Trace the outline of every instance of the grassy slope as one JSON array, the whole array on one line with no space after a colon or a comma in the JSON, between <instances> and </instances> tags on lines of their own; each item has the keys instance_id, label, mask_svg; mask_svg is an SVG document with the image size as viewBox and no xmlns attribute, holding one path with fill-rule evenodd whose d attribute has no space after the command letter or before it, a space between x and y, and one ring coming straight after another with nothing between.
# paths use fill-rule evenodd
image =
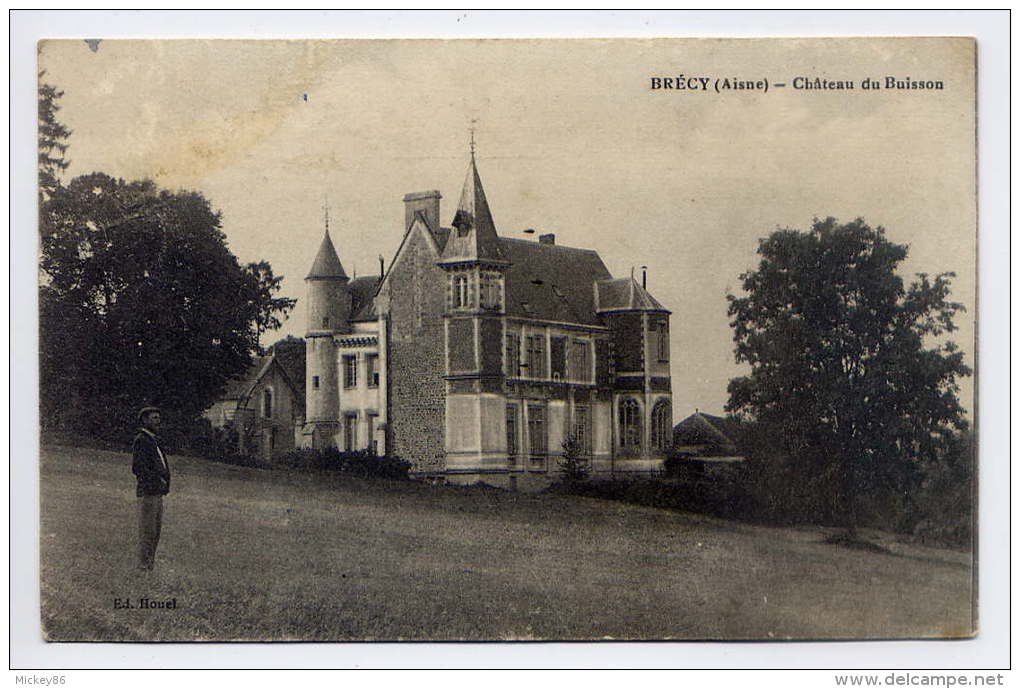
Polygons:
<instances>
[{"instance_id":1,"label":"grassy slope","mask_svg":"<svg viewBox=\"0 0 1020 689\"><path fill-rule=\"evenodd\" d=\"M167 500L163 537L154 573L134 572L135 504L129 455L51 446L42 452L42 625L52 640L347 639L836 638L966 635L971 631L971 564L969 554L889 543L895 554L879 554L823 545L820 530L764 528L586 498L515 494L480 488L431 487L415 483L369 482L349 477L258 471L175 457L174 491ZM178 610L114 610L113 598L177 598Z\"/></svg>"}]
</instances>

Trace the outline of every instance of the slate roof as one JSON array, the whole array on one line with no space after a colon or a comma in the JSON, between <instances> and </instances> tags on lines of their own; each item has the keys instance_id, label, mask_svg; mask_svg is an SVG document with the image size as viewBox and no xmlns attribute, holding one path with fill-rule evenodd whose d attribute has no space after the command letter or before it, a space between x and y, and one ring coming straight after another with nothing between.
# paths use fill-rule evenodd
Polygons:
<instances>
[{"instance_id":1,"label":"slate roof","mask_svg":"<svg viewBox=\"0 0 1020 689\"><path fill-rule=\"evenodd\" d=\"M599 312L621 310L668 311L632 277L600 281L596 285L596 307Z\"/></svg>"},{"instance_id":2,"label":"slate roof","mask_svg":"<svg viewBox=\"0 0 1020 689\"><path fill-rule=\"evenodd\" d=\"M375 321L378 317L375 307L374 297L381 281L381 276L363 276L350 281L348 285L352 298L351 322Z\"/></svg>"},{"instance_id":3,"label":"slate roof","mask_svg":"<svg viewBox=\"0 0 1020 689\"><path fill-rule=\"evenodd\" d=\"M225 391L220 397L221 400L238 400L246 396L250 388L258 373L262 370L269 358L268 356L261 356L255 358L253 363L245 373L241 377L232 379L227 381Z\"/></svg>"},{"instance_id":4,"label":"slate roof","mask_svg":"<svg viewBox=\"0 0 1020 689\"><path fill-rule=\"evenodd\" d=\"M741 422L735 419L707 414L697 411L676 425L673 430L674 445L709 445L737 447Z\"/></svg>"},{"instance_id":5,"label":"slate roof","mask_svg":"<svg viewBox=\"0 0 1020 689\"><path fill-rule=\"evenodd\" d=\"M289 338L273 346L268 354L256 357L252 364L243 376L228 381L224 393L220 396L220 400L241 400L249 395L252 388L271 366L274 358L294 387L299 403L303 405L305 392L305 350L304 341L299 338Z\"/></svg>"},{"instance_id":6,"label":"slate roof","mask_svg":"<svg viewBox=\"0 0 1020 689\"><path fill-rule=\"evenodd\" d=\"M312 266L306 278L348 278L340 261L327 229Z\"/></svg>"},{"instance_id":7,"label":"slate roof","mask_svg":"<svg viewBox=\"0 0 1020 689\"><path fill-rule=\"evenodd\" d=\"M511 263L506 278L506 313L511 316L592 325L601 324L594 310L594 299L593 283L612 277L596 251L508 238L500 238L504 255Z\"/></svg>"},{"instance_id":8,"label":"slate roof","mask_svg":"<svg viewBox=\"0 0 1020 689\"><path fill-rule=\"evenodd\" d=\"M281 366L295 388L300 401L303 405L305 393L306 353L304 340L297 338L288 338L275 344L272 349L276 356L277 361Z\"/></svg>"}]
</instances>

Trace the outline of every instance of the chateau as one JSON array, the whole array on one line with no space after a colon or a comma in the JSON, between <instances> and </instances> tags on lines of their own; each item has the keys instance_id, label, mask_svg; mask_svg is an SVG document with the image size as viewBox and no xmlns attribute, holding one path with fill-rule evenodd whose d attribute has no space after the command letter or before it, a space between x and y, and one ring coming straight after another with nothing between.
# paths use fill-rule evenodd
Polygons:
<instances>
[{"instance_id":1,"label":"chateau","mask_svg":"<svg viewBox=\"0 0 1020 689\"><path fill-rule=\"evenodd\" d=\"M672 439L671 383L669 357L669 312L632 277L613 278L596 252L557 245L553 234L540 235L537 242L498 236L473 155L450 228L442 226L438 190L406 194L404 239L383 276L348 278L327 228L307 278L305 419L296 432L298 446L314 448L366 449L407 459L417 476L461 483L482 482L509 487L544 481L558 472L565 438L576 439L595 474L646 472L661 467L662 453Z\"/></svg>"}]
</instances>

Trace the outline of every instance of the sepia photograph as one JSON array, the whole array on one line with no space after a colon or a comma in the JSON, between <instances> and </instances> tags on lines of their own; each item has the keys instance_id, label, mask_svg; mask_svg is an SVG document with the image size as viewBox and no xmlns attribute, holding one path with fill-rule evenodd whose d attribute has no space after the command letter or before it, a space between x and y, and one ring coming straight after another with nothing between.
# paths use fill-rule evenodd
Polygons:
<instances>
[{"instance_id":1,"label":"sepia photograph","mask_svg":"<svg viewBox=\"0 0 1020 689\"><path fill-rule=\"evenodd\" d=\"M39 617L46 642L340 641L757 641L970 639L979 632L977 584L977 42L962 36L865 38L290 39L45 39L38 42Z\"/></svg>"}]
</instances>

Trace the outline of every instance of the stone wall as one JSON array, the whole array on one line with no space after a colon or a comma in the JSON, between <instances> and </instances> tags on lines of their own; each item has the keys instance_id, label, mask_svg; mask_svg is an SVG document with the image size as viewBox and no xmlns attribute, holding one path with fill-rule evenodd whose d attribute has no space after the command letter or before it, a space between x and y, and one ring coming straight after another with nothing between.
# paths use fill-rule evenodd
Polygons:
<instances>
[{"instance_id":1,"label":"stone wall","mask_svg":"<svg viewBox=\"0 0 1020 689\"><path fill-rule=\"evenodd\" d=\"M481 318L479 324L479 333L480 343L479 347L481 355L480 368L482 374L488 376L500 376L503 371L503 345L504 341L502 320L491 318Z\"/></svg>"},{"instance_id":2,"label":"stone wall","mask_svg":"<svg viewBox=\"0 0 1020 689\"><path fill-rule=\"evenodd\" d=\"M389 416L387 445L394 454L410 462L414 472L439 472L445 468L444 430L445 426L444 335L445 273L434 263L439 259L427 241L420 222L411 232L389 276L387 287L390 323L389 358Z\"/></svg>"},{"instance_id":3,"label":"stone wall","mask_svg":"<svg viewBox=\"0 0 1020 689\"><path fill-rule=\"evenodd\" d=\"M473 320L469 318L450 318L448 324L448 364L450 373L461 373L476 372L478 368L475 353L475 333Z\"/></svg>"}]
</instances>

